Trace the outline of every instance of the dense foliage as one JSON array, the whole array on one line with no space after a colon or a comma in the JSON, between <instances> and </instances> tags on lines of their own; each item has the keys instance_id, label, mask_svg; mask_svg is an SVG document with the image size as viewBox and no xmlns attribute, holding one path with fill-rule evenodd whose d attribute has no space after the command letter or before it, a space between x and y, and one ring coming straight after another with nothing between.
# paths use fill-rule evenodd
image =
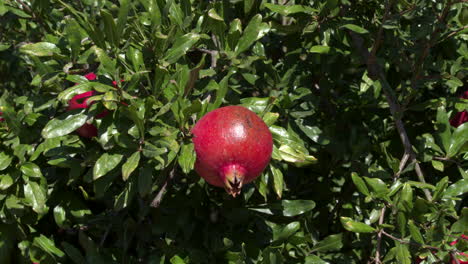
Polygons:
<instances>
[{"instance_id":1,"label":"dense foliage","mask_svg":"<svg viewBox=\"0 0 468 264\"><path fill-rule=\"evenodd\" d=\"M426 0L302 0L290 1L244 0L203 1L187 0L1 0L0 5L0 217L0 263L347 263L464 263L468 245L468 211L468 128L467 101L461 98L466 89L468 48L468 8L465 0L430 1ZM240 196L232 198L221 188L210 186L193 171L195 157L190 129L206 112L227 105L243 105L255 112L267 123L274 138L273 159L260 178L244 187ZM89 108L69 108L69 99L87 91L94 91ZM81 137L75 131L87 122L97 127L97 137ZM93 118L105 110L108 114Z\"/></svg>"}]
</instances>

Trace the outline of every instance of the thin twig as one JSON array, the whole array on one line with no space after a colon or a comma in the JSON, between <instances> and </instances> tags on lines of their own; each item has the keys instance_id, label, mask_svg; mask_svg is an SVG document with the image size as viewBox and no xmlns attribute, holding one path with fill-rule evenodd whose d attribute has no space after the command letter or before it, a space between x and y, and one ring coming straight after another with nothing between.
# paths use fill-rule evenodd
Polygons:
<instances>
[{"instance_id":1,"label":"thin twig","mask_svg":"<svg viewBox=\"0 0 468 264\"><path fill-rule=\"evenodd\" d=\"M167 188L170 181L174 178L176 166L174 166L171 170L163 185L151 203L150 207L157 208L159 207L164 194L165 194Z\"/></svg>"},{"instance_id":2,"label":"thin twig","mask_svg":"<svg viewBox=\"0 0 468 264\"><path fill-rule=\"evenodd\" d=\"M372 48L371 55L375 58L376 53L379 47L381 42L382 42L383 26L385 23L387 19L391 6L391 4L393 0L387 0L385 7L384 15L383 15L380 27L379 28L377 35L375 39L375 42Z\"/></svg>"},{"instance_id":3,"label":"thin twig","mask_svg":"<svg viewBox=\"0 0 468 264\"><path fill-rule=\"evenodd\" d=\"M445 161L451 162L456 164L460 166L461 166L460 162L457 161L450 158L444 157L433 157L434 160Z\"/></svg>"},{"instance_id":4,"label":"thin twig","mask_svg":"<svg viewBox=\"0 0 468 264\"><path fill-rule=\"evenodd\" d=\"M216 68L217 64L217 59L219 52L215 50L210 50L202 48L197 48L197 50L198 50L205 53L209 54L211 57L211 64L210 68Z\"/></svg>"},{"instance_id":5,"label":"thin twig","mask_svg":"<svg viewBox=\"0 0 468 264\"><path fill-rule=\"evenodd\" d=\"M382 263L380 259L380 251L381 247L382 233L385 231L382 229L378 232L377 236L377 240L375 258L375 262L376 264L380 264ZM382 225L384 221L386 207L384 206L381 210L381 211L379 219L379 225Z\"/></svg>"},{"instance_id":6,"label":"thin twig","mask_svg":"<svg viewBox=\"0 0 468 264\"><path fill-rule=\"evenodd\" d=\"M444 41L448 39L462 31L468 28L468 25L466 25L462 27L453 31L446 36L442 38L438 41L439 43Z\"/></svg>"},{"instance_id":7,"label":"thin twig","mask_svg":"<svg viewBox=\"0 0 468 264\"><path fill-rule=\"evenodd\" d=\"M415 170L420 182L425 183L424 175L420 166L416 159L416 155L413 151L411 142L404 126L402 119L402 114L401 107L398 102L396 97L395 97L391 88L387 81L383 71L374 56L372 56L364 45L364 40L358 35L352 31L348 31L356 48L359 50L363 59L367 65L368 74L371 79L375 80L379 80L382 85L384 94L388 102L391 114L392 115L406 154L408 154L411 161L415 161ZM432 201L432 197L428 189L423 190L428 201Z\"/></svg>"},{"instance_id":8,"label":"thin twig","mask_svg":"<svg viewBox=\"0 0 468 264\"><path fill-rule=\"evenodd\" d=\"M413 72L414 72L413 76L411 80L411 86L414 90L416 87L416 81L420 79L421 72L424 67L424 62L426 58L429 54L431 49L436 42L436 40L439 36L441 29L436 24L434 30L431 34L428 41L426 42L423 50L419 58L413 66ZM449 12L450 8L455 2L449 0L446 5L442 11L441 15L438 18L438 23L443 24L444 24L446 18Z\"/></svg>"},{"instance_id":9,"label":"thin twig","mask_svg":"<svg viewBox=\"0 0 468 264\"><path fill-rule=\"evenodd\" d=\"M437 250L438 251L442 251L442 249L437 247L426 245L420 244L415 242L407 241L389 234L383 230L382 229L382 234L390 238L403 244L406 244L415 246L427 249Z\"/></svg>"}]
</instances>

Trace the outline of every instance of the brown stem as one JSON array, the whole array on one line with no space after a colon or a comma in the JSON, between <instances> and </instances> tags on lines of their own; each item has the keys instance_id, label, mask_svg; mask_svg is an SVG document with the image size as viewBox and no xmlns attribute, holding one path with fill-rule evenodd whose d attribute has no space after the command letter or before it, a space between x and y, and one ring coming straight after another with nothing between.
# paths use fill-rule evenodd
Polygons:
<instances>
[{"instance_id":1,"label":"brown stem","mask_svg":"<svg viewBox=\"0 0 468 264\"><path fill-rule=\"evenodd\" d=\"M437 247L426 245L420 244L415 242L407 241L404 240L400 238L394 236L390 234L389 234L383 230L381 230L383 235L384 235L392 239L401 243L402 244L406 244L415 246L427 249L437 250L438 251L442 251L442 249Z\"/></svg>"},{"instance_id":2,"label":"brown stem","mask_svg":"<svg viewBox=\"0 0 468 264\"><path fill-rule=\"evenodd\" d=\"M416 87L416 81L420 79L420 77L424 64L424 62L426 58L429 54L432 47L436 42L436 40L439 36L441 29L436 25L434 30L431 34L428 41L425 42L424 49L416 63L413 67L413 72L414 72L413 76L411 80L411 86L414 90ZM449 12L450 8L455 2L449 0L446 5L442 11L441 15L438 18L438 23L443 24L444 24L446 18Z\"/></svg>"},{"instance_id":3,"label":"brown stem","mask_svg":"<svg viewBox=\"0 0 468 264\"><path fill-rule=\"evenodd\" d=\"M375 263L377 264L381 264L380 255L381 246L382 234L385 231L382 229L378 232L377 236L377 240L375 258ZM381 210L380 216L379 219L379 225L382 225L384 221L386 207L384 206Z\"/></svg>"},{"instance_id":4,"label":"brown stem","mask_svg":"<svg viewBox=\"0 0 468 264\"><path fill-rule=\"evenodd\" d=\"M390 9L392 0L388 0L385 5L385 10L384 14L382 18L381 24L378 31L375 41L374 45L373 45L371 53L372 57L375 57L377 51L382 41L383 27L384 24L387 19Z\"/></svg>"},{"instance_id":5,"label":"brown stem","mask_svg":"<svg viewBox=\"0 0 468 264\"><path fill-rule=\"evenodd\" d=\"M425 183L424 175L420 166L416 159L416 155L413 151L411 142L404 126L402 119L402 115L403 111L387 81L383 71L377 62L376 58L370 54L368 50L364 46L364 40L358 35L352 31L348 31L354 44L361 54L364 61L367 65L368 74L371 79L380 81L385 96L389 105L390 111L393 118L401 140L404 146L405 154L409 155L409 159L415 162L415 170L420 182ZM432 197L428 189L423 189L427 200L431 201Z\"/></svg>"},{"instance_id":6,"label":"brown stem","mask_svg":"<svg viewBox=\"0 0 468 264\"><path fill-rule=\"evenodd\" d=\"M150 207L157 208L159 207L164 194L165 194L167 188L170 181L174 178L176 166L174 164L174 166L170 172L164 183L159 191L151 203Z\"/></svg>"}]
</instances>

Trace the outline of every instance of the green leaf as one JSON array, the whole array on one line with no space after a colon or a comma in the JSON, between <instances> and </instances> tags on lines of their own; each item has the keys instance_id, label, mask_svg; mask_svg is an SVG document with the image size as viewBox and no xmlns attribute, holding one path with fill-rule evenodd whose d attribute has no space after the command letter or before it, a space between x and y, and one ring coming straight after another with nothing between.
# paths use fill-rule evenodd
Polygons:
<instances>
[{"instance_id":1,"label":"green leaf","mask_svg":"<svg viewBox=\"0 0 468 264\"><path fill-rule=\"evenodd\" d=\"M331 48L332 47L327 46L315 45L317 46L312 46L309 50L310 54L311 53L326 54L330 52Z\"/></svg>"},{"instance_id":2,"label":"green leaf","mask_svg":"<svg viewBox=\"0 0 468 264\"><path fill-rule=\"evenodd\" d=\"M408 223L409 229L411 236L412 239L416 242L420 244L425 244L424 240L419 230L419 228L415 225L413 220L410 220Z\"/></svg>"},{"instance_id":3,"label":"green leaf","mask_svg":"<svg viewBox=\"0 0 468 264\"><path fill-rule=\"evenodd\" d=\"M40 169L39 166L31 162L26 162L28 163L23 164L20 169L24 176L30 177L39 178L43 177Z\"/></svg>"},{"instance_id":4,"label":"green leaf","mask_svg":"<svg viewBox=\"0 0 468 264\"><path fill-rule=\"evenodd\" d=\"M398 262L398 263L405 264L411 264L411 257L410 253L408 249L408 245L403 244L398 242L395 243L397 243L396 248L397 248L396 253L396 258Z\"/></svg>"},{"instance_id":5,"label":"green leaf","mask_svg":"<svg viewBox=\"0 0 468 264\"><path fill-rule=\"evenodd\" d=\"M137 151L136 152L132 154L122 166L122 177L125 182L129 177L132 172L136 169L139 163L140 159L140 153L141 152Z\"/></svg>"},{"instance_id":6,"label":"green leaf","mask_svg":"<svg viewBox=\"0 0 468 264\"><path fill-rule=\"evenodd\" d=\"M173 264L184 264L186 263L182 258L177 255L173 256L170 260L170 263Z\"/></svg>"},{"instance_id":7,"label":"green leaf","mask_svg":"<svg viewBox=\"0 0 468 264\"><path fill-rule=\"evenodd\" d=\"M9 155L4 152L0 152L0 171L5 170L11 163L13 159L13 157Z\"/></svg>"},{"instance_id":8,"label":"green leaf","mask_svg":"<svg viewBox=\"0 0 468 264\"><path fill-rule=\"evenodd\" d=\"M117 33L116 25L114 19L110 13L106 10L100 10L101 16L103 17L104 25L104 30L106 38L109 41L115 46L117 47L118 46Z\"/></svg>"},{"instance_id":9,"label":"green leaf","mask_svg":"<svg viewBox=\"0 0 468 264\"><path fill-rule=\"evenodd\" d=\"M187 174L193 170L196 158L196 157L194 149L194 144L192 143L188 143L190 144L185 144L181 146L180 154L178 160L179 165L181 166L182 170L185 174Z\"/></svg>"},{"instance_id":10,"label":"green leaf","mask_svg":"<svg viewBox=\"0 0 468 264\"><path fill-rule=\"evenodd\" d=\"M319 11L311 7L304 5L281 5L277 4L265 3L264 6L272 11L276 13L278 13L284 16L290 16L288 15L299 13L314 14L318 12Z\"/></svg>"},{"instance_id":11,"label":"green leaf","mask_svg":"<svg viewBox=\"0 0 468 264\"><path fill-rule=\"evenodd\" d=\"M65 256L65 253L56 247L55 246L54 241L50 239L43 235L38 236L40 237L35 237L34 240L33 244L37 246L46 252L54 255L61 258Z\"/></svg>"},{"instance_id":12,"label":"green leaf","mask_svg":"<svg viewBox=\"0 0 468 264\"><path fill-rule=\"evenodd\" d=\"M441 161L435 160L431 160L431 163L434 168L435 169L442 172L444 171L444 165Z\"/></svg>"},{"instance_id":13,"label":"green leaf","mask_svg":"<svg viewBox=\"0 0 468 264\"><path fill-rule=\"evenodd\" d=\"M169 63L173 63L175 62L181 57L196 43L197 43L200 38L200 35L195 33L188 33L178 38L170 49L166 52L166 56L163 59Z\"/></svg>"},{"instance_id":14,"label":"green leaf","mask_svg":"<svg viewBox=\"0 0 468 264\"><path fill-rule=\"evenodd\" d=\"M341 217L340 220L344 228L349 231L357 233L369 233L377 231L372 227L364 223L360 222L353 221L351 218L347 217Z\"/></svg>"},{"instance_id":15,"label":"green leaf","mask_svg":"<svg viewBox=\"0 0 468 264\"><path fill-rule=\"evenodd\" d=\"M352 24L348 24L341 26L341 28L345 28L355 32L361 34L369 33L369 31L359 26Z\"/></svg>"},{"instance_id":16,"label":"green leaf","mask_svg":"<svg viewBox=\"0 0 468 264\"><path fill-rule=\"evenodd\" d=\"M270 167L271 173L273 177L273 181L275 193L277 194L278 198L281 198L282 196L283 189L284 183L283 174L281 170L275 167L271 164L270 163Z\"/></svg>"},{"instance_id":17,"label":"green leaf","mask_svg":"<svg viewBox=\"0 0 468 264\"><path fill-rule=\"evenodd\" d=\"M443 196L445 198L447 198L459 196L468 193L468 179L462 179L453 184L448 187Z\"/></svg>"},{"instance_id":18,"label":"green leaf","mask_svg":"<svg viewBox=\"0 0 468 264\"><path fill-rule=\"evenodd\" d=\"M449 148L448 147L447 157L452 157L458 154L458 153L461 148L468 140L468 122L463 124L456 128L456 129L452 135Z\"/></svg>"},{"instance_id":19,"label":"green leaf","mask_svg":"<svg viewBox=\"0 0 468 264\"><path fill-rule=\"evenodd\" d=\"M449 178L446 176L447 177L442 178L437 184L435 188L433 196L433 200L434 202L439 200L443 195L448 185Z\"/></svg>"},{"instance_id":20,"label":"green leaf","mask_svg":"<svg viewBox=\"0 0 468 264\"><path fill-rule=\"evenodd\" d=\"M67 113L63 114L57 118L50 120L46 125L42 131L42 135L45 139L63 136L69 134L79 128L86 123L87 115L83 114L84 111L82 111L77 114L73 114Z\"/></svg>"},{"instance_id":21,"label":"green leaf","mask_svg":"<svg viewBox=\"0 0 468 264\"><path fill-rule=\"evenodd\" d=\"M371 195L364 181L357 173L353 172L352 171L351 176L352 180L357 189L363 194L367 196Z\"/></svg>"},{"instance_id":22,"label":"green leaf","mask_svg":"<svg viewBox=\"0 0 468 264\"><path fill-rule=\"evenodd\" d=\"M123 157L123 155L119 154L113 154L103 153L105 154L101 155L95 164L93 170L93 180L96 180L105 175L117 166L121 161Z\"/></svg>"},{"instance_id":23,"label":"green leaf","mask_svg":"<svg viewBox=\"0 0 468 264\"><path fill-rule=\"evenodd\" d=\"M365 180L367 184L371 187L372 191L376 196L377 197L382 198L386 197L389 192L389 191L385 183L381 179L377 178L372 178L364 177Z\"/></svg>"},{"instance_id":24,"label":"green leaf","mask_svg":"<svg viewBox=\"0 0 468 264\"><path fill-rule=\"evenodd\" d=\"M64 208L60 205L58 205L54 207L53 211L54 219L56 223L58 226L63 228L66 220L66 212Z\"/></svg>"},{"instance_id":25,"label":"green leaf","mask_svg":"<svg viewBox=\"0 0 468 264\"><path fill-rule=\"evenodd\" d=\"M268 24L262 22L262 17L259 13L251 19L244 32L242 36L239 40L235 49L235 54L236 56L248 49L253 43L262 37L269 32L270 28Z\"/></svg>"},{"instance_id":26,"label":"green leaf","mask_svg":"<svg viewBox=\"0 0 468 264\"><path fill-rule=\"evenodd\" d=\"M250 207L247 209L254 211L270 215L280 215L288 217L291 217L303 214L315 208L315 202L311 200L283 200L278 202L261 205L258 207Z\"/></svg>"},{"instance_id":27,"label":"green leaf","mask_svg":"<svg viewBox=\"0 0 468 264\"><path fill-rule=\"evenodd\" d=\"M324 239L316 244L311 250L311 252L317 251L318 252L336 251L342 248L343 246L342 238L342 234L340 233L341 234L336 234L328 236Z\"/></svg>"},{"instance_id":28,"label":"green leaf","mask_svg":"<svg viewBox=\"0 0 468 264\"><path fill-rule=\"evenodd\" d=\"M117 22L116 27L116 37L117 43L120 43L120 40L126 24L127 22L128 13L130 9L130 1L128 0L120 0L120 6L118 14Z\"/></svg>"},{"instance_id":29,"label":"green leaf","mask_svg":"<svg viewBox=\"0 0 468 264\"><path fill-rule=\"evenodd\" d=\"M23 53L30 55L41 57L50 56L54 55L54 53L59 53L60 51L56 45L52 43L46 42L37 42L39 43L28 44L22 45L19 50Z\"/></svg>"},{"instance_id":30,"label":"green leaf","mask_svg":"<svg viewBox=\"0 0 468 264\"><path fill-rule=\"evenodd\" d=\"M304 264L328 264L330 263L323 260L319 257L315 255L310 255L306 257L304 261L305 261Z\"/></svg>"},{"instance_id":31,"label":"green leaf","mask_svg":"<svg viewBox=\"0 0 468 264\"><path fill-rule=\"evenodd\" d=\"M23 187L25 198L27 203L31 205L34 211L40 215L43 215L47 213L48 209L47 204L46 206L47 197L47 193L46 188L33 181L28 181Z\"/></svg>"},{"instance_id":32,"label":"green leaf","mask_svg":"<svg viewBox=\"0 0 468 264\"><path fill-rule=\"evenodd\" d=\"M218 14L214 8L210 9L208 12L208 16L215 20L221 21L224 22L224 19Z\"/></svg>"}]
</instances>

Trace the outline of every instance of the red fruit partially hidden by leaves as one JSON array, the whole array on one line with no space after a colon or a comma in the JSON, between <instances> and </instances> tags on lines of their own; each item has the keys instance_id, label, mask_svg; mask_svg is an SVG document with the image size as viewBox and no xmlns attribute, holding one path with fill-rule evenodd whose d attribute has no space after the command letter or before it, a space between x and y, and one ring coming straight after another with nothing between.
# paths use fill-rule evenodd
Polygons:
<instances>
[{"instance_id":1,"label":"red fruit partially hidden by leaves","mask_svg":"<svg viewBox=\"0 0 468 264\"><path fill-rule=\"evenodd\" d=\"M96 79L97 77L95 73L91 72L83 76L86 78L91 81Z\"/></svg>"},{"instance_id":2,"label":"red fruit partially hidden by leaves","mask_svg":"<svg viewBox=\"0 0 468 264\"><path fill-rule=\"evenodd\" d=\"M450 120L450 124L454 127L457 127L466 122L468 122L468 113L465 109L465 111L456 113ZM465 91L463 95L459 98L465 99L468 99L468 91Z\"/></svg>"},{"instance_id":3,"label":"red fruit partially hidden by leaves","mask_svg":"<svg viewBox=\"0 0 468 264\"><path fill-rule=\"evenodd\" d=\"M468 264L468 254L461 252L460 255L464 257L465 260L460 260L462 259L458 258L458 263L463 264ZM451 242L450 245L452 246L456 245L459 241L458 239L456 240ZM461 235L461 239L468 240L468 236L466 235ZM455 259L451 258L451 264L457 264L457 261Z\"/></svg>"},{"instance_id":4,"label":"red fruit partially hidden by leaves","mask_svg":"<svg viewBox=\"0 0 468 264\"><path fill-rule=\"evenodd\" d=\"M6 121L5 120L5 119L1 117L0 118L0 122ZM4 115L2 114L4 113L0 112L0 116Z\"/></svg>"},{"instance_id":5,"label":"red fruit partially hidden by leaves","mask_svg":"<svg viewBox=\"0 0 468 264\"><path fill-rule=\"evenodd\" d=\"M273 145L272 135L263 120L254 113L246 108L239 106L228 106L211 111L198 121L192 130L194 136L193 140L197 157L195 165L195 169L199 175L205 179L209 184L220 187L224 187L229 194L235 197L240 193L243 185L252 181L261 174L270 161Z\"/></svg>"},{"instance_id":6,"label":"red fruit partially hidden by leaves","mask_svg":"<svg viewBox=\"0 0 468 264\"><path fill-rule=\"evenodd\" d=\"M93 102L89 103L88 102L89 98L98 94L96 91L87 91L89 92L82 93L74 96L69 102L69 104L68 111L76 109L82 109L90 107ZM81 136L86 138L90 138L95 137L98 135L98 131L96 127L92 124L90 124L86 123L75 131ZM96 114L96 118L102 118L109 114L109 111L105 110L97 115Z\"/></svg>"}]
</instances>

